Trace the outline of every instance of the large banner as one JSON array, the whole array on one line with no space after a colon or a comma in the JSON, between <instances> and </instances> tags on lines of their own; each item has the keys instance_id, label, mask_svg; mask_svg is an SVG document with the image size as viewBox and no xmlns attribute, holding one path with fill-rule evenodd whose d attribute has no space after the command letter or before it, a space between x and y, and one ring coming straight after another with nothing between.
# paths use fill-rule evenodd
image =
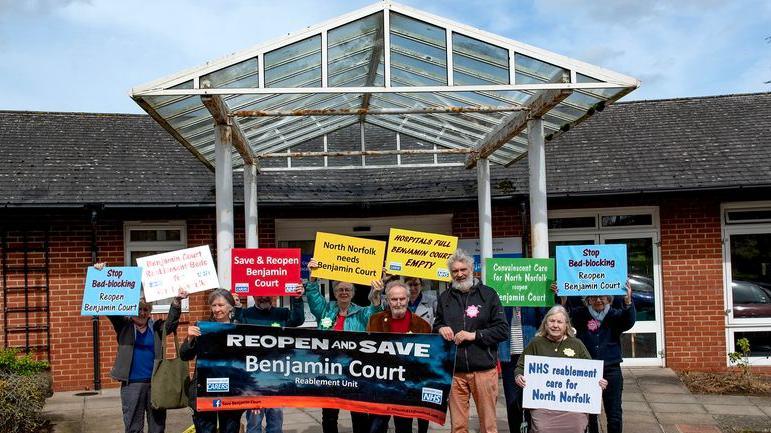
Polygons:
<instances>
[{"instance_id":1,"label":"large banner","mask_svg":"<svg viewBox=\"0 0 771 433\"><path fill-rule=\"evenodd\" d=\"M86 280L82 303L81 316L108 315L133 316L138 315L138 307L141 289L141 269L137 267L109 267L99 270L90 266L87 271Z\"/></svg>"},{"instance_id":2,"label":"large banner","mask_svg":"<svg viewBox=\"0 0 771 433\"><path fill-rule=\"evenodd\" d=\"M197 247L173 251L155 255L138 258L137 263L142 269L142 283L144 291L145 300L149 302L175 297L181 287L189 293L193 293L219 287L219 283L209 247L205 245Z\"/></svg>"},{"instance_id":3,"label":"large banner","mask_svg":"<svg viewBox=\"0 0 771 433\"><path fill-rule=\"evenodd\" d=\"M451 278L447 263L447 259L457 250L458 238L453 236L391 228L389 237L386 261L388 272L392 274L449 282Z\"/></svg>"},{"instance_id":4,"label":"large banner","mask_svg":"<svg viewBox=\"0 0 771 433\"><path fill-rule=\"evenodd\" d=\"M290 407L317 407L421 418L444 425L452 378L456 350L455 345L436 334L403 334L324 331L304 328L279 328L205 322L198 322L202 334L197 343L200 351L196 361L197 375L197 409L203 411L255 408Z\"/></svg>"},{"instance_id":5,"label":"large banner","mask_svg":"<svg viewBox=\"0 0 771 433\"><path fill-rule=\"evenodd\" d=\"M551 289L551 285L554 281L554 259L516 259L494 258L485 260L486 271L485 276L485 284L496 290L503 306L520 306L543 307L554 305L554 298Z\"/></svg>"},{"instance_id":6,"label":"large banner","mask_svg":"<svg viewBox=\"0 0 771 433\"><path fill-rule=\"evenodd\" d=\"M603 360L593 360L549 357L526 355L524 375L526 383L523 393L523 408L539 408L572 412L599 414L601 410L601 401L602 391L599 385L599 381L603 376Z\"/></svg>"},{"instance_id":7,"label":"large banner","mask_svg":"<svg viewBox=\"0 0 771 433\"><path fill-rule=\"evenodd\" d=\"M619 295L626 295L627 267L627 247L624 244L556 246L557 287L559 296Z\"/></svg>"},{"instance_id":8,"label":"large banner","mask_svg":"<svg viewBox=\"0 0 771 433\"><path fill-rule=\"evenodd\" d=\"M385 252L385 242L381 241L320 232L317 232L314 249L314 257L318 264L318 268L311 272L311 276L319 278L347 282L369 286L373 280L379 280L381 277Z\"/></svg>"},{"instance_id":9,"label":"large banner","mask_svg":"<svg viewBox=\"0 0 771 433\"><path fill-rule=\"evenodd\" d=\"M259 249L233 248L231 255L232 259L231 274L231 291L240 295L259 296L279 296L294 295L302 283L300 275L301 257L301 250L297 248L265 248Z\"/></svg>"}]
</instances>

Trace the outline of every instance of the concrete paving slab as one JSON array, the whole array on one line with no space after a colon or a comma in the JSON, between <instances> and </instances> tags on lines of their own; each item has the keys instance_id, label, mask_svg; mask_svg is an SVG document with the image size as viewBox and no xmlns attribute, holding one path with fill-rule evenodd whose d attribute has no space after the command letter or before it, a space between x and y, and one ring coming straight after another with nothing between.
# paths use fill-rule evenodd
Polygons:
<instances>
[{"instance_id":1,"label":"concrete paving slab","mask_svg":"<svg viewBox=\"0 0 771 433\"><path fill-rule=\"evenodd\" d=\"M749 396L748 399L754 404L761 406L771 406L771 397L763 396Z\"/></svg>"},{"instance_id":2,"label":"concrete paving slab","mask_svg":"<svg viewBox=\"0 0 771 433\"><path fill-rule=\"evenodd\" d=\"M650 403L651 408L654 412L658 413L662 413L679 412L693 414L702 413L706 413L705 408L700 404L678 403Z\"/></svg>"},{"instance_id":3,"label":"concrete paving slab","mask_svg":"<svg viewBox=\"0 0 771 433\"><path fill-rule=\"evenodd\" d=\"M678 433L721 433L721 430L717 427L713 425L695 424L675 424Z\"/></svg>"},{"instance_id":4,"label":"concrete paving slab","mask_svg":"<svg viewBox=\"0 0 771 433\"><path fill-rule=\"evenodd\" d=\"M622 430L626 433L660 433L662 432L661 428L657 422L653 421L644 422L640 422L632 424L626 422L626 419Z\"/></svg>"},{"instance_id":5,"label":"concrete paving slab","mask_svg":"<svg viewBox=\"0 0 771 433\"><path fill-rule=\"evenodd\" d=\"M764 414L770 417L771 417L771 406L757 406ZM771 426L771 422L770 420L770 424Z\"/></svg>"},{"instance_id":6,"label":"concrete paving slab","mask_svg":"<svg viewBox=\"0 0 771 433\"><path fill-rule=\"evenodd\" d=\"M728 415L743 415L764 416L765 414L757 407L753 405L743 405L739 406L733 405L704 404L705 409L711 414Z\"/></svg>"},{"instance_id":7,"label":"concrete paving slab","mask_svg":"<svg viewBox=\"0 0 771 433\"><path fill-rule=\"evenodd\" d=\"M622 408L624 412L631 411L641 413L647 413L652 415L653 412L647 402L622 401Z\"/></svg>"},{"instance_id":8,"label":"concrete paving slab","mask_svg":"<svg viewBox=\"0 0 771 433\"><path fill-rule=\"evenodd\" d=\"M716 425L717 423L712 416L706 413L678 412L657 412L656 417L660 424L664 425L671 424L671 425L678 424L695 424Z\"/></svg>"},{"instance_id":9,"label":"concrete paving slab","mask_svg":"<svg viewBox=\"0 0 771 433\"><path fill-rule=\"evenodd\" d=\"M694 397L697 401L707 404L718 404L737 405L741 405L752 404L750 398L747 396L736 396L732 395L728 396L722 395L717 395L695 394Z\"/></svg>"},{"instance_id":10,"label":"concrete paving slab","mask_svg":"<svg viewBox=\"0 0 771 433\"><path fill-rule=\"evenodd\" d=\"M693 396L689 394L675 393L657 393L653 394L649 394L645 397L649 402L662 403L699 403L699 401Z\"/></svg>"},{"instance_id":11,"label":"concrete paving slab","mask_svg":"<svg viewBox=\"0 0 771 433\"><path fill-rule=\"evenodd\" d=\"M645 401L645 398L642 393L638 392L629 392L625 390L622 394L622 401L627 402L625 401L638 402Z\"/></svg>"},{"instance_id":12,"label":"concrete paving slab","mask_svg":"<svg viewBox=\"0 0 771 433\"><path fill-rule=\"evenodd\" d=\"M690 394L687 388L681 384L641 384L641 391L646 394L659 394L663 393L672 394Z\"/></svg>"},{"instance_id":13,"label":"concrete paving slab","mask_svg":"<svg viewBox=\"0 0 771 433\"><path fill-rule=\"evenodd\" d=\"M82 426L80 420L76 421L63 421L55 423L53 427L53 433L82 433ZM119 430L122 431L123 429Z\"/></svg>"}]
</instances>

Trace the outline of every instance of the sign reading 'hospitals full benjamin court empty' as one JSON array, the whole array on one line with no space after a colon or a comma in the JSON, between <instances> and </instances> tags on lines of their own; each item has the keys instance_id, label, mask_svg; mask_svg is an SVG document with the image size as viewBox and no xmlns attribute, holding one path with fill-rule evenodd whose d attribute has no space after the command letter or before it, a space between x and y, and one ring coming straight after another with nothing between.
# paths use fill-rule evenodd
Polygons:
<instances>
[{"instance_id":1,"label":"sign reading 'hospitals full benjamin court empty'","mask_svg":"<svg viewBox=\"0 0 771 433\"><path fill-rule=\"evenodd\" d=\"M348 282L368 286L374 280L379 280L381 276L386 243L382 241L352 237L321 232L317 232L314 249L314 256L319 267L310 273L312 277Z\"/></svg>"},{"instance_id":2,"label":"sign reading 'hospitals full benjamin court empty'","mask_svg":"<svg viewBox=\"0 0 771 433\"><path fill-rule=\"evenodd\" d=\"M386 261L387 271L392 274L442 281L451 281L449 270L447 266L447 260L457 248L458 241L457 237L431 233L421 232L392 228L390 231Z\"/></svg>"},{"instance_id":3,"label":"sign reading 'hospitals full benjamin court empty'","mask_svg":"<svg viewBox=\"0 0 771 433\"><path fill-rule=\"evenodd\" d=\"M554 259L520 259L494 258L485 260L486 272L486 285L494 288L498 293L503 306L520 306L543 307L553 305L554 301L550 286L554 280Z\"/></svg>"}]
</instances>

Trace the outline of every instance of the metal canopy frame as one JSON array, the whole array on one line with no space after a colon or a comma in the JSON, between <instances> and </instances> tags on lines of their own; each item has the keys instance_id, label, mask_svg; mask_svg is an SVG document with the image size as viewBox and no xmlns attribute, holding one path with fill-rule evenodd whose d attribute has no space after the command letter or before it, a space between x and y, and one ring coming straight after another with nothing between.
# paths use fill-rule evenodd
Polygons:
<instances>
[{"instance_id":1,"label":"metal canopy frame","mask_svg":"<svg viewBox=\"0 0 771 433\"><path fill-rule=\"evenodd\" d=\"M244 169L246 247L257 247L257 210L256 183L260 159L303 157L324 158L324 167L290 167L265 170L297 170L381 168L393 165L366 164L366 156L396 155L397 165L477 167L478 176L480 239L481 258L492 257L490 162L508 166L530 152L531 235L534 258L548 255L546 207L544 141L571 128L638 87L639 80L386 0L287 36L132 89L131 97L154 119L215 173L218 265L221 287L230 287L230 251L234 244L232 178L234 169ZM328 136L358 123L361 135L360 150L337 149ZM393 131L395 147L370 149L366 147L365 124ZM361 156L361 166L327 167L327 158ZM404 135L432 145L432 150L401 149L399 142ZM433 154L434 164L401 164L402 155ZM438 154L465 155L465 162L438 162ZM308 151L304 145L322 137L324 151Z\"/></svg>"}]
</instances>

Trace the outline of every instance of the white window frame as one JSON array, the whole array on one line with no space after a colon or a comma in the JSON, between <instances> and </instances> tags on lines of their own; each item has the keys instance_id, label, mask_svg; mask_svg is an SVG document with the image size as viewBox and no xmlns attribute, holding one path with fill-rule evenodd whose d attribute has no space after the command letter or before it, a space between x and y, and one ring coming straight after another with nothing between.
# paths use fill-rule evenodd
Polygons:
<instances>
[{"instance_id":1,"label":"white window frame","mask_svg":"<svg viewBox=\"0 0 771 433\"><path fill-rule=\"evenodd\" d=\"M746 221L730 223L726 221L727 211L771 209L771 201L755 201L753 202L731 202L721 203L720 209L723 262L723 271L724 279L723 283L725 307L726 345L728 352L732 352L736 350L734 339L735 332L771 331L771 317L765 318L733 318L733 299L731 287L732 275L731 265L730 236L746 234L771 234L771 222L763 221ZM749 357L750 364L760 366L771 366L771 357ZM726 358L727 366L731 365L730 361Z\"/></svg>"},{"instance_id":2,"label":"white window frame","mask_svg":"<svg viewBox=\"0 0 771 433\"><path fill-rule=\"evenodd\" d=\"M155 221L124 221L124 262L125 266L134 266L131 262L131 253L145 251L172 251L187 248L186 220L157 220ZM131 241L130 233L134 230L180 230L180 241ZM161 304L157 305L153 303L152 314L159 314L168 313L169 309L169 304ZM189 312L189 304L188 299L182 300L182 312Z\"/></svg>"}]
</instances>

